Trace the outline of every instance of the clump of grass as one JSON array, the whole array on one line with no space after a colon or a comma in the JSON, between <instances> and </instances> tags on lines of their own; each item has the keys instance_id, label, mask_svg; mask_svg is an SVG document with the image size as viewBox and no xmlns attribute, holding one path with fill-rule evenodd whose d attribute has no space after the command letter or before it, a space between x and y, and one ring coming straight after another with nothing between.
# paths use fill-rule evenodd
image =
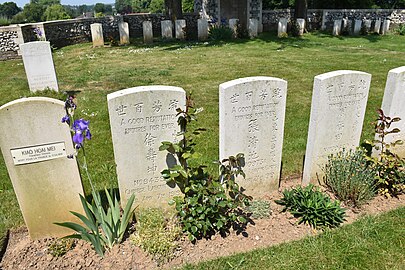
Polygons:
<instances>
[{"instance_id":1,"label":"clump of grass","mask_svg":"<svg viewBox=\"0 0 405 270\"><path fill-rule=\"evenodd\" d=\"M52 255L54 257L61 257L67 253L68 251L73 249L75 245L75 243L74 239L55 239L48 247L48 253Z\"/></svg>"},{"instance_id":2,"label":"clump of grass","mask_svg":"<svg viewBox=\"0 0 405 270\"><path fill-rule=\"evenodd\" d=\"M375 195L375 187L374 183L376 172L371 166L368 166L364 151L360 149L354 151L350 150L348 151L344 149L336 154L330 155L326 164L323 169L324 174L324 183L330 191L334 193L340 200L357 207L372 199Z\"/></svg>"},{"instance_id":3,"label":"clump of grass","mask_svg":"<svg viewBox=\"0 0 405 270\"><path fill-rule=\"evenodd\" d=\"M182 231L180 226L174 215L168 218L167 218L165 214L161 209L151 208L141 210L137 217L136 231L130 237L131 242L136 245L141 247L144 251L153 256L154 259L158 265L160 265L172 259L174 252L178 246L177 240L179 239Z\"/></svg>"},{"instance_id":4,"label":"clump of grass","mask_svg":"<svg viewBox=\"0 0 405 270\"><path fill-rule=\"evenodd\" d=\"M262 219L270 217L271 213L270 203L269 201L261 200L255 200L249 203L251 204L245 208L248 213L251 213L251 217L255 219Z\"/></svg>"}]
</instances>

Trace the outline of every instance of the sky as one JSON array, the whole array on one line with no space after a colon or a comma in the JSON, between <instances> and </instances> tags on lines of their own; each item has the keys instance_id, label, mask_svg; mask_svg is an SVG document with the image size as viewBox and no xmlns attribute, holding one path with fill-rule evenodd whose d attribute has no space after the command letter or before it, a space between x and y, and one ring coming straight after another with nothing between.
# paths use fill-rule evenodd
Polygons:
<instances>
[{"instance_id":1,"label":"sky","mask_svg":"<svg viewBox=\"0 0 405 270\"><path fill-rule=\"evenodd\" d=\"M111 4L115 2L115 0L61 0L61 4L64 5L80 5L84 4L91 5L97 3L102 3ZM15 2L17 5L18 6L22 8L26 4L30 2L29 0L0 0L0 4L2 4L5 2Z\"/></svg>"}]
</instances>

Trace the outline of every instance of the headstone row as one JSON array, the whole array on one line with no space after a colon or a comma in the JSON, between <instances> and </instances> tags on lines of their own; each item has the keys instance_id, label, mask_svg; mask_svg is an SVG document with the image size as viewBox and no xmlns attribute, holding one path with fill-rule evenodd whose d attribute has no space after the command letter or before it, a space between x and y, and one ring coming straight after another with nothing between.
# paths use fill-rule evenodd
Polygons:
<instances>
[{"instance_id":1,"label":"headstone row","mask_svg":"<svg viewBox=\"0 0 405 270\"><path fill-rule=\"evenodd\" d=\"M390 24L390 20L386 19L382 22L380 18L374 21L373 28L372 25L372 21L368 19L366 20L356 20L352 21L345 18L343 19L338 19L334 21L332 33L335 37L341 35L344 31L350 34L356 35L360 35L363 27L366 32L370 32L377 33L383 35L387 34L389 32Z\"/></svg>"}]
</instances>

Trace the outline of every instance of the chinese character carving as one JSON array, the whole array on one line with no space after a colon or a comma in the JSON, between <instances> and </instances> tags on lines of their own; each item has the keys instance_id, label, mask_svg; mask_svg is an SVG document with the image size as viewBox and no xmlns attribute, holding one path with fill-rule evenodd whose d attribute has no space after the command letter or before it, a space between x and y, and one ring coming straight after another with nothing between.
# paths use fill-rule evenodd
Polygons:
<instances>
[{"instance_id":1,"label":"chinese character carving","mask_svg":"<svg viewBox=\"0 0 405 270\"><path fill-rule=\"evenodd\" d=\"M170 100L168 108L170 110L176 110L178 107L179 101L174 99L172 100Z\"/></svg>"},{"instance_id":2,"label":"chinese character carving","mask_svg":"<svg viewBox=\"0 0 405 270\"><path fill-rule=\"evenodd\" d=\"M238 103L239 95L240 94L235 94L237 93L234 94L230 97L231 103Z\"/></svg>"},{"instance_id":3,"label":"chinese character carving","mask_svg":"<svg viewBox=\"0 0 405 270\"><path fill-rule=\"evenodd\" d=\"M116 111L119 116L127 115L126 114L125 109L126 111L127 106L121 104L121 105L117 107Z\"/></svg>"},{"instance_id":4,"label":"chinese character carving","mask_svg":"<svg viewBox=\"0 0 405 270\"><path fill-rule=\"evenodd\" d=\"M248 91L250 92L246 92L245 95L246 99L249 101L253 100L252 99L253 91Z\"/></svg>"},{"instance_id":5,"label":"chinese character carving","mask_svg":"<svg viewBox=\"0 0 405 270\"><path fill-rule=\"evenodd\" d=\"M267 98L268 94L266 90L262 89L260 94L259 97L263 100L265 100Z\"/></svg>"},{"instance_id":6,"label":"chinese character carving","mask_svg":"<svg viewBox=\"0 0 405 270\"><path fill-rule=\"evenodd\" d=\"M253 119L249 121L248 126L248 132L251 133L258 132L259 130L259 126L258 121L257 119Z\"/></svg>"},{"instance_id":7,"label":"chinese character carving","mask_svg":"<svg viewBox=\"0 0 405 270\"><path fill-rule=\"evenodd\" d=\"M248 148L257 148L258 138L254 135L252 136L250 136L248 142Z\"/></svg>"},{"instance_id":8,"label":"chinese character carving","mask_svg":"<svg viewBox=\"0 0 405 270\"><path fill-rule=\"evenodd\" d=\"M143 105L142 101L141 103L134 104L133 106L135 107L135 111L138 113L142 113Z\"/></svg>"},{"instance_id":9,"label":"chinese character carving","mask_svg":"<svg viewBox=\"0 0 405 270\"><path fill-rule=\"evenodd\" d=\"M161 104L160 100L158 100L154 102L152 108L154 112L159 113L162 109L162 102Z\"/></svg>"},{"instance_id":10,"label":"chinese character carving","mask_svg":"<svg viewBox=\"0 0 405 270\"><path fill-rule=\"evenodd\" d=\"M146 155L146 159L154 162L157 156L157 152L152 148L149 148L147 153Z\"/></svg>"},{"instance_id":11,"label":"chinese character carving","mask_svg":"<svg viewBox=\"0 0 405 270\"><path fill-rule=\"evenodd\" d=\"M144 144L149 147L153 146L157 138L157 137L154 136L150 133L146 133L145 137Z\"/></svg>"}]
</instances>

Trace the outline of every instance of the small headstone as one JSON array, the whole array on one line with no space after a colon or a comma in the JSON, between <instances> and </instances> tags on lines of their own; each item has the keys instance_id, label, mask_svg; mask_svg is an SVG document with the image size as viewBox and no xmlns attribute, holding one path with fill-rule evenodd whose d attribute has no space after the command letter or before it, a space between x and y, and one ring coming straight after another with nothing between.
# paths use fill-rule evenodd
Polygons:
<instances>
[{"instance_id":1,"label":"small headstone","mask_svg":"<svg viewBox=\"0 0 405 270\"><path fill-rule=\"evenodd\" d=\"M374 33L380 33L381 25L381 19L377 19L376 21L375 19L374 28Z\"/></svg>"},{"instance_id":2,"label":"small headstone","mask_svg":"<svg viewBox=\"0 0 405 270\"><path fill-rule=\"evenodd\" d=\"M129 38L129 27L127 22L122 22L118 23L118 24L120 39L120 44L122 45L126 45L130 43Z\"/></svg>"},{"instance_id":3,"label":"small headstone","mask_svg":"<svg viewBox=\"0 0 405 270\"><path fill-rule=\"evenodd\" d=\"M240 20L236 19L229 19L229 27L232 31L233 33L233 37L235 38L237 37L237 33L238 21Z\"/></svg>"},{"instance_id":4,"label":"small headstone","mask_svg":"<svg viewBox=\"0 0 405 270\"><path fill-rule=\"evenodd\" d=\"M342 21L343 20L339 19L334 21L333 30L333 36L340 36L341 34Z\"/></svg>"},{"instance_id":5,"label":"small headstone","mask_svg":"<svg viewBox=\"0 0 405 270\"><path fill-rule=\"evenodd\" d=\"M198 40L203 41L208 39L208 21L205 19L198 19Z\"/></svg>"},{"instance_id":6,"label":"small headstone","mask_svg":"<svg viewBox=\"0 0 405 270\"><path fill-rule=\"evenodd\" d=\"M244 153L246 164L244 171L246 174L246 179L241 178L237 181L246 189L248 194L261 195L269 191L276 190L278 186L280 172L283 141L285 112L287 89L287 82L281 79L269 77L249 77L226 82L219 86L220 136L220 160L239 153Z\"/></svg>"},{"instance_id":7,"label":"small headstone","mask_svg":"<svg viewBox=\"0 0 405 270\"><path fill-rule=\"evenodd\" d=\"M102 24L98 23L93 23L95 24L91 24L91 33L92 37L93 47L97 47L104 46L104 42L103 33Z\"/></svg>"},{"instance_id":8,"label":"small headstone","mask_svg":"<svg viewBox=\"0 0 405 270\"><path fill-rule=\"evenodd\" d=\"M170 187L162 177L160 172L167 167L167 163L171 164L176 161L173 157L167 156L167 152L158 151L162 141L173 141L178 139L177 134L179 130L177 122L176 109L185 107L185 92L182 88L169 86L145 86L131 88L115 92L107 95L112 138L120 192L122 202L125 205L131 194L135 194L136 204L147 207L167 206L167 202L178 192L178 187Z\"/></svg>"},{"instance_id":9,"label":"small headstone","mask_svg":"<svg viewBox=\"0 0 405 270\"><path fill-rule=\"evenodd\" d=\"M301 18L298 18L296 21L298 25L299 31L298 30L298 35L301 36L304 34L305 26L305 19Z\"/></svg>"},{"instance_id":10,"label":"small headstone","mask_svg":"<svg viewBox=\"0 0 405 270\"><path fill-rule=\"evenodd\" d=\"M19 45L22 56L23 61L25 70L27 77L30 90L32 92L40 91L48 88L53 90L58 91L58 85L53 61L52 54L49 42L45 41L37 41L33 42L25 43Z\"/></svg>"},{"instance_id":11,"label":"small headstone","mask_svg":"<svg viewBox=\"0 0 405 270\"><path fill-rule=\"evenodd\" d=\"M283 37L287 35L287 31L288 19L286 18L280 18L278 24L278 37Z\"/></svg>"},{"instance_id":12,"label":"small headstone","mask_svg":"<svg viewBox=\"0 0 405 270\"><path fill-rule=\"evenodd\" d=\"M343 18L342 21L342 28L343 30L347 30L348 25L348 21L350 21L346 18Z\"/></svg>"},{"instance_id":13,"label":"small headstone","mask_svg":"<svg viewBox=\"0 0 405 270\"><path fill-rule=\"evenodd\" d=\"M317 175L322 181L322 166L326 163L328 155L338 152L344 148L347 150L356 148L359 144L367 101L371 78L371 74L357 71L340 70L327 73L316 76L314 81L310 120L306 150L302 184L317 183Z\"/></svg>"},{"instance_id":14,"label":"small headstone","mask_svg":"<svg viewBox=\"0 0 405 270\"><path fill-rule=\"evenodd\" d=\"M153 33L152 22L150 21L144 21L143 24L143 33L144 43L153 43Z\"/></svg>"},{"instance_id":15,"label":"small headstone","mask_svg":"<svg viewBox=\"0 0 405 270\"><path fill-rule=\"evenodd\" d=\"M161 28L162 38L170 39L173 38L172 27L172 21L168 20L162 20L161 23Z\"/></svg>"},{"instance_id":16,"label":"small headstone","mask_svg":"<svg viewBox=\"0 0 405 270\"><path fill-rule=\"evenodd\" d=\"M390 130L394 128L399 128L400 132L386 135L385 140L387 143L394 142L398 140L403 140L404 144L395 146L396 147L389 149L394 152L401 157L405 158L405 66L402 66L389 71L386 84L382 105L381 107L385 115L386 115L392 118L395 117L400 117L401 121L393 123L390 128Z\"/></svg>"},{"instance_id":17,"label":"small headstone","mask_svg":"<svg viewBox=\"0 0 405 270\"><path fill-rule=\"evenodd\" d=\"M249 35L250 38L254 38L258 36L258 20L253 18L254 19L250 18L252 19L249 19L249 23L248 27Z\"/></svg>"},{"instance_id":18,"label":"small headstone","mask_svg":"<svg viewBox=\"0 0 405 270\"><path fill-rule=\"evenodd\" d=\"M390 25L390 21L391 20L388 19L384 20L381 30L381 34L384 35L388 33L389 31Z\"/></svg>"},{"instance_id":19,"label":"small headstone","mask_svg":"<svg viewBox=\"0 0 405 270\"><path fill-rule=\"evenodd\" d=\"M353 34L356 35L360 35L360 33L362 25L362 20L355 20Z\"/></svg>"},{"instance_id":20,"label":"small headstone","mask_svg":"<svg viewBox=\"0 0 405 270\"><path fill-rule=\"evenodd\" d=\"M345 30L347 34L352 35L353 35L354 28L353 26L353 22L352 20L348 20L347 19L346 24Z\"/></svg>"},{"instance_id":21,"label":"small headstone","mask_svg":"<svg viewBox=\"0 0 405 270\"><path fill-rule=\"evenodd\" d=\"M186 23L187 22L183 19L181 20L176 20L175 23L175 31L176 39L180 39L181 40L185 39Z\"/></svg>"},{"instance_id":22,"label":"small headstone","mask_svg":"<svg viewBox=\"0 0 405 270\"><path fill-rule=\"evenodd\" d=\"M364 21L364 26L366 31L369 32L371 31L371 20L367 19L365 20Z\"/></svg>"},{"instance_id":23,"label":"small headstone","mask_svg":"<svg viewBox=\"0 0 405 270\"><path fill-rule=\"evenodd\" d=\"M50 98L36 97L15 100L0 107L0 146L9 175L20 207L31 238L36 239L46 237L62 237L74 232L70 230L53 224L54 222L79 221L69 211L83 212L79 194L83 194L82 183L75 158L70 159L66 156L74 152L69 126L61 122L61 118L65 115L64 102Z\"/></svg>"}]
</instances>

